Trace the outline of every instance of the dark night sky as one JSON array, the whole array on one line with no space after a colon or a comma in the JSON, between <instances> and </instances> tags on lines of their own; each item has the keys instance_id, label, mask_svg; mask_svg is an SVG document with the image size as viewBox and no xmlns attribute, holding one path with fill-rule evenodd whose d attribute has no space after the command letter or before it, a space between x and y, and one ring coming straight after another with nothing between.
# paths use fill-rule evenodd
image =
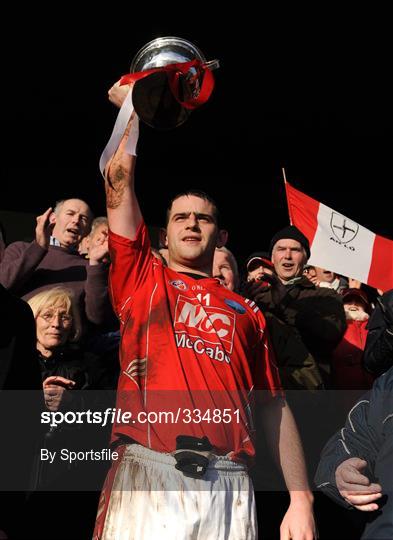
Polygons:
<instances>
[{"instance_id":1,"label":"dark night sky","mask_svg":"<svg viewBox=\"0 0 393 540\"><path fill-rule=\"evenodd\" d=\"M289 180L298 188L379 234L393 238L391 203L386 191L391 183L391 105L387 82L391 65L386 35L382 26L385 16L381 12L371 19L365 11L362 23L333 14L327 19L308 12L311 21L306 22L298 12L299 23L292 18L292 13L279 14L227 12L216 18L208 12L173 24L168 13L165 19L147 21L147 5L143 17L132 17L131 12L101 12L96 22L67 7L46 15L50 22L45 24L36 10L33 23L26 12L23 20L9 19L15 30L13 40L5 45L7 82L3 86L3 118L8 131L8 143L4 148L2 209L39 213L60 198L78 196L87 200L97 215L104 212L104 194L97 163L114 123L116 111L106 98L107 88L128 70L131 59L140 47L158 35L176 35L188 39L200 47L208 59L219 58L222 66L216 73L216 89L209 103L194 113L184 125L170 132L159 132L143 125L141 132L137 173L137 191L148 224L161 225L166 201L185 186L204 189L213 195L222 209L231 237L229 247L240 257L257 248L264 249L273 233L288 222L281 172L284 165Z\"/></svg>"}]
</instances>

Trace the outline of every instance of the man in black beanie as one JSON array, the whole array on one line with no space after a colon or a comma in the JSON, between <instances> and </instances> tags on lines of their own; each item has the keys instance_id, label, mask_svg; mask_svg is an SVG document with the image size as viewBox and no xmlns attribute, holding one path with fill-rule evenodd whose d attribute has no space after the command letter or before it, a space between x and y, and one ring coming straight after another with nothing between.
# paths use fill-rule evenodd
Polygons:
<instances>
[{"instance_id":1,"label":"man in black beanie","mask_svg":"<svg viewBox=\"0 0 393 540\"><path fill-rule=\"evenodd\" d=\"M269 253L278 277L281 283L287 285L292 279L301 277L303 274L303 268L310 256L310 249L308 240L297 227L290 225L276 233L271 240L270 244Z\"/></svg>"},{"instance_id":2,"label":"man in black beanie","mask_svg":"<svg viewBox=\"0 0 393 540\"><path fill-rule=\"evenodd\" d=\"M281 230L275 234L271 240L269 252L271 257L273 248L278 241L284 239L292 239L296 241L301 244L305 251L307 259L308 260L310 256L310 248L308 239L305 236L296 226L290 225Z\"/></svg>"},{"instance_id":3,"label":"man in black beanie","mask_svg":"<svg viewBox=\"0 0 393 540\"><path fill-rule=\"evenodd\" d=\"M330 354L341 339L346 327L345 316L341 297L332 289L318 288L303 275L303 269L310 255L309 241L297 227L290 225L277 232L272 238L269 251L277 279L272 284L270 288L262 290L256 282L249 292L264 312L271 312L288 325L295 328L303 342L317 361L327 384L329 379L330 365Z\"/></svg>"}]
</instances>

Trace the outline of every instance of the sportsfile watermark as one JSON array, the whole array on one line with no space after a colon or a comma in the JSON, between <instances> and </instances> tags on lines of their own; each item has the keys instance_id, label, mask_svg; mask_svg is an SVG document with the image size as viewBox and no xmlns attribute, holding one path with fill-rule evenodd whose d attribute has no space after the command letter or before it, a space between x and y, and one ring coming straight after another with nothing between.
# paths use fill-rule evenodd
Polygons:
<instances>
[{"instance_id":1,"label":"sportsfile watermark","mask_svg":"<svg viewBox=\"0 0 393 540\"><path fill-rule=\"evenodd\" d=\"M56 427L63 424L94 424L104 427L110 424L119 424L123 425L138 424L198 424L202 423L213 424L219 424L241 423L240 410L227 408L221 409L216 408L212 409L200 409L196 408L192 409L179 407L177 410L167 411L140 411L135 414L129 411L125 411L115 408L108 408L104 411L95 411L91 410L83 411L45 411L41 413L41 424L47 424L51 427Z\"/></svg>"},{"instance_id":2,"label":"sportsfile watermark","mask_svg":"<svg viewBox=\"0 0 393 540\"><path fill-rule=\"evenodd\" d=\"M282 491L285 486L270 454L270 439L278 433L266 421L266 415L271 409L273 393L267 390L250 392L242 389L201 391L195 390L145 390L133 387L116 391L70 390L65 401L55 410L49 410L42 391L0 391L0 431L9 440L0 446L0 491L100 491L110 466L128 460L125 449L136 445L173 457L179 436L200 438L207 437L213 447L211 453L220 457L236 453L249 469L256 491ZM362 397L361 390L323 391L287 391L285 396L298 425L309 473L313 475L319 462L321 450L332 435L337 432L347 446L359 431L354 432L350 425L362 420L362 407L370 404L370 397ZM387 412L380 422L385 432L392 429L391 405L387 405ZM168 490L177 488L171 484L165 487L148 483L145 489ZM382 402L386 404L391 403L393 393L385 392ZM277 402L284 407L286 402L277 393ZM278 413L271 421L278 422L281 417ZM347 420L349 428L344 427Z\"/></svg>"}]
</instances>

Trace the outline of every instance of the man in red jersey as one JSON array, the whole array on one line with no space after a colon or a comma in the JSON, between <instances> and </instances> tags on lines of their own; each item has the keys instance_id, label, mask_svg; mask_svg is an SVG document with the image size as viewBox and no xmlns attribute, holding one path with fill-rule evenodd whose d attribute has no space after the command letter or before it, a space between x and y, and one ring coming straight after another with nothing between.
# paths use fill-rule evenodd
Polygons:
<instances>
[{"instance_id":1,"label":"man in red jersey","mask_svg":"<svg viewBox=\"0 0 393 540\"><path fill-rule=\"evenodd\" d=\"M204 193L190 191L175 197L168 210L165 244L168 248L168 267L152 255L148 235L134 190L134 173L135 157L124 151L131 122L119 147L106 169L106 187L111 265L110 284L113 306L121 322L122 341L120 354L121 370L118 387L117 409L131 414L129 420L114 422L111 442L120 456L109 472L101 495L94 538L100 540L178 539L251 540L257 537L254 495L246 467L254 455L253 396L257 395L264 412L265 426L291 495L291 502L281 526L281 540L311 540L315 535L311 493L308 486L301 445L292 415L282 396L279 379L265 330L265 320L256 304L224 288L219 280L211 277L214 251L225 243L227 234L219 229L216 204Z\"/></svg>"}]
</instances>

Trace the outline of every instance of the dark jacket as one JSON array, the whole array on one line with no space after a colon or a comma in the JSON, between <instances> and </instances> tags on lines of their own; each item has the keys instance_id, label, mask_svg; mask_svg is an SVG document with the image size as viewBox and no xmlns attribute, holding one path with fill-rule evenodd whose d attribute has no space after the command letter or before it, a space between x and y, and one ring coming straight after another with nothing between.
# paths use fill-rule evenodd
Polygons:
<instances>
[{"instance_id":1,"label":"dark jacket","mask_svg":"<svg viewBox=\"0 0 393 540\"><path fill-rule=\"evenodd\" d=\"M41 390L40 371L36 356L36 330L34 317L29 305L9 292L0 284L0 318L1 322L0 337L0 390Z\"/></svg>"},{"instance_id":2,"label":"dark jacket","mask_svg":"<svg viewBox=\"0 0 393 540\"><path fill-rule=\"evenodd\" d=\"M349 458L358 457L367 461L368 467L366 474L371 480L379 482L386 497L381 504L381 511L373 512L369 519L363 538L373 540L391 540L393 536L393 367L376 380L370 393L362 397L352 408L343 429L339 431L329 440L322 453L320 462L315 479L317 487L340 504L348 508L352 508L341 496L337 488L335 480L335 471L340 464Z\"/></svg>"},{"instance_id":3,"label":"dark jacket","mask_svg":"<svg viewBox=\"0 0 393 540\"><path fill-rule=\"evenodd\" d=\"M273 346L283 388L287 390L299 390L304 389L312 391L322 388L322 378L317 365L313 357L304 345L296 329L284 323L270 312L265 312L265 317L269 333Z\"/></svg>"},{"instance_id":4,"label":"dark jacket","mask_svg":"<svg viewBox=\"0 0 393 540\"><path fill-rule=\"evenodd\" d=\"M363 363L366 369L371 373L378 375L382 374L393 365L393 289L386 292L382 297L377 300L377 304L375 309L371 316L367 327L369 332L367 338L365 352L363 358Z\"/></svg>"},{"instance_id":5,"label":"dark jacket","mask_svg":"<svg viewBox=\"0 0 393 540\"><path fill-rule=\"evenodd\" d=\"M71 389L67 390L59 409L63 413L70 411L85 411L91 408L90 397L89 387L88 358L80 348L68 345L57 350L51 358L45 358L38 354L41 371L42 382L49 376L61 376L74 381L76 385ZM63 422L55 427L45 423L45 433L42 440L41 447L55 452L56 450L58 456L62 448L78 452L90 447L94 447L94 434L96 430L92 428L85 422L79 424L75 422L69 423ZM81 476L82 467L77 463L70 464L57 459L52 465L37 459L37 490L55 490L60 491L72 488L77 490L83 484ZM92 440L88 440L91 435Z\"/></svg>"},{"instance_id":6,"label":"dark jacket","mask_svg":"<svg viewBox=\"0 0 393 540\"><path fill-rule=\"evenodd\" d=\"M281 284L279 295L269 287L258 298L258 304L264 312L271 312L288 325L296 328L305 346L314 357L320 369L328 373L330 372L330 363L331 353L340 341L346 328L346 320L341 296L331 289L315 287L306 277L302 277L293 284L285 286Z\"/></svg>"},{"instance_id":7,"label":"dark jacket","mask_svg":"<svg viewBox=\"0 0 393 540\"><path fill-rule=\"evenodd\" d=\"M87 369L88 363L84 357L85 356L81 350L77 347L67 346L69 347L60 348L49 358L44 358L41 354L38 355L42 378L43 382L48 376L58 375L72 380L76 383L73 390L83 390L89 387L88 373Z\"/></svg>"},{"instance_id":8,"label":"dark jacket","mask_svg":"<svg viewBox=\"0 0 393 540\"><path fill-rule=\"evenodd\" d=\"M33 465L43 431L40 422L40 415L44 408L44 404L40 371L36 355L36 334L34 317L30 307L22 300L11 294L0 285L0 439L0 530L6 530L11 538L24 538L21 528L26 521L25 493L33 489ZM6 492L13 491L12 495Z\"/></svg>"}]
</instances>

